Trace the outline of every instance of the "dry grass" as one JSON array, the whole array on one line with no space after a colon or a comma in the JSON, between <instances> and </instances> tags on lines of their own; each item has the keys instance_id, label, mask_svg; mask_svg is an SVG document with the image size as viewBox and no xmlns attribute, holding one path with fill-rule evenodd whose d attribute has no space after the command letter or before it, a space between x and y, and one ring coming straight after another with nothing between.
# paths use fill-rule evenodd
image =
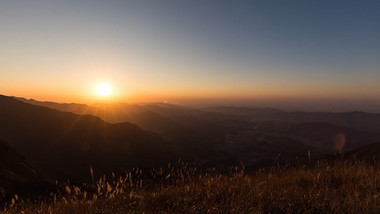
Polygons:
<instances>
[{"instance_id":1,"label":"dry grass","mask_svg":"<svg viewBox=\"0 0 380 214\"><path fill-rule=\"evenodd\" d=\"M63 193L51 195L51 200L46 200L30 202L21 200L17 197L0 212L9 213L110 213L378 213L380 209L380 163L370 164L363 162L355 162L339 161L332 164L322 163L317 163L312 168L302 167L283 169L279 168L269 171L261 170L253 174L246 174L241 170L237 170L227 175L215 173L197 173L196 168L184 165L179 169L169 165L168 169L155 171L152 179L141 179L141 170L134 170L122 178L115 176L107 179L103 177L93 187L94 191L87 187L66 186Z\"/></svg>"}]
</instances>

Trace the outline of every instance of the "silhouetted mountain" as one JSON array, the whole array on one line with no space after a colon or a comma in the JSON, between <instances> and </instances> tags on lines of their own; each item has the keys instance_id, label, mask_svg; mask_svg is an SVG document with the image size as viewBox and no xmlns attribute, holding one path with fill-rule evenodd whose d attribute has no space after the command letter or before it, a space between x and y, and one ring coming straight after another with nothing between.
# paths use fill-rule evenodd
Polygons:
<instances>
[{"instance_id":1,"label":"silhouetted mountain","mask_svg":"<svg viewBox=\"0 0 380 214\"><path fill-rule=\"evenodd\" d=\"M35 105L42 106L50 108L55 109L62 111L75 113L80 114L89 114L86 112L88 112L90 108L91 107L85 104L69 103L59 103L44 101L46 102L39 101L32 99L27 99L20 97L11 97L24 102Z\"/></svg>"},{"instance_id":2,"label":"silhouetted mountain","mask_svg":"<svg viewBox=\"0 0 380 214\"><path fill-rule=\"evenodd\" d=\"M225 123L219 123L219 121L212 121L205 112L195 109L163 103L150 103L142 105L138 104L132 104L118 103L108 104L100 103L89 106L90 105L74 104L61 104L49 102L41 102L33 100L29 100L22 98L17 98L18 100L35 105L48 107L62 111L67 111L82 115L91 114L99 117L109 122L131 122L145 129L160 133L164 138L176 141L182 145L188 142L192 144L202 144L205 138L215 138L215 133L219 136L224 136L224 132L228 129L233 129L233 127L229 127L221 128L227 124Z\"/></svg>"},{"instance_id":3,"label":"silhouetted mountain","mask_svg":"<svg viewBox=\"0 0 380 214\"><path fill-rule=\"evenodd\" d=\"M197 109L162 103L136 104L131 105L123 103L111 104L97 104L89 106L78 104L61 104L22 99L22 101L66 111L70 111L81 114L92 114L111 122L130 121L145 129L157 132L173 143L176 152L180 155L192 156L196 159L208 162L212 165L223 165L242 160L247 164L259 164L264 161L272 160L281 152L281 159L286 160L297 156L306 155L308 150L312 150L313 154L332 153L343 149L344 151L361 147L380 140L380 134L368 130L375 130L372 126L380 121L377 114L371 114L354 112L348 113L326 113L284 112L277 109L221 106L211 108ZM372 115L376 119L366 120Z\"/></svg>"},{"instance_id":4,"label":"silhouetted mountain","mask_svg":"<svg viewBox=\"0 0 380 214\"><path fill-rule=\"evenodd\" d=\"M151 132L144 131L134 124L128 123L110 124L103 121L97 117L89 115L78 115L39 106L31 105L9 97L4 96L0 96L0 135L13 147L22 154L54 176L61 178L80 179L89 178L89 166L92 165L96 172L101 173L112 171L119 169L138 165L143 166L156 166L161 163L166 162L172 157L169 152L164 150L169 150L169 145L165 144L159 136Z\"/></svg>"},{"instance_id":5,"label":"silhouetted mountain","mask_svg":"<svg viewBox=\"0 0 380 214\"><path fill-rule=\"evenodd\" d=\"M110 104L104 103L99 103L91 105L72 103L65 103L43 102L37 101L32 99L28 99L17 97L18 100L31 104L50 108L62 111L76 113L74 114L86 115L90 114L98 117L110 123L119 123L128 122L136 124L144 129L154 131L166 135L166 133L178 128L180 125L170 118L165 117L164 115L183 115L182 110L176 111L173 109L180 108L173 105L167 104L154 103L143 105L136 104L132 105L123 103L114 103Z\"/></svg>"},{"instance_id":6,"label":"silhouetted mountain","mask_svg":"<svg viewBox=\"0 0 380 214\"><path fill-rule=\"evenodd\" d=\"M22 98L16 98L31 104L43 106L63 111L73 112L79 114L90 114L95 115L109 122L125 122L129 121L139 125L139 115L149 112L173 121L179 121L184 118L199 117L203 117L206 119L214 119L218 120L222 119L245 121L279 120L297 123L322 122L350 128L361 131L374 132L380 132L380 114L360 112L345 112L341 113L337 112L286 112L272 108L259 108L241 107L223 106L201 109L195 109L163 103L155 103L140 105L132 105L123 103L108 105L100 104L91 106L80 104L61 104L49 102L41 102L33 100L29 100ZM156 129L153 122L148 126L154 127L152 130ZM147 117L143 116L144 120L148 122Z\"/></svg>"}]
</instances>

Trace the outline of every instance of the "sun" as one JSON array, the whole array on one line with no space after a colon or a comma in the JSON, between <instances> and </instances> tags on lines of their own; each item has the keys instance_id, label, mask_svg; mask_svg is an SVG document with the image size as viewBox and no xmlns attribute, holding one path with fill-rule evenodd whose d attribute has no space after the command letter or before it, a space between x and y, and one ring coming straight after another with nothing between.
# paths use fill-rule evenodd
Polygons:
<instances>
[{"instance_id":1,"label":"sun","mask_svg":"<svg viewBox=\"0 0 380 214\"><path fill-rule=\"evenodd\" d=\"M110 84L106 83L100 83L96 85L95 90L95 94L99 96L106 97L110 96L111 94L112 96L112 86Z\"/></svg>"}]
</instances>

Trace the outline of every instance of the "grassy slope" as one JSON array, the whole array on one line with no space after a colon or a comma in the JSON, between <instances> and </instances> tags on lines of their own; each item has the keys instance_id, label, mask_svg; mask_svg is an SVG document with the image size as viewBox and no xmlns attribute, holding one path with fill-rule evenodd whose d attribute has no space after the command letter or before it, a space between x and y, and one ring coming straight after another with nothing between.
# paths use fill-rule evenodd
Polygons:
<instances>
[{"instance_id":1,"label":"grassy slope","mask_svg":"<svg viewBox=\"0 0 380 214\"><path fill-rule=\"evenodd\" d=\"M259 171L254 174L246 174L240 171L227 175L212 173L200 175L195 173L196 169L183 167L180 171L169 167L169 170L155 172L156 179L143 182L137 178L131 180L128 175L123 179L115 179L115 181L100 179L93 193L85 192L83 188L66 186L66 193L59 196L53 196L51 201L42 201L31 203L17 200L1 212L8 213L61 213L176 213L376 213L380 208L380 163L369 164L364 162L353 162L339 161L332 164L318 163L312 168L303 167L285 169L281 168L268 171Z\"/></svg>"}]
</instances>

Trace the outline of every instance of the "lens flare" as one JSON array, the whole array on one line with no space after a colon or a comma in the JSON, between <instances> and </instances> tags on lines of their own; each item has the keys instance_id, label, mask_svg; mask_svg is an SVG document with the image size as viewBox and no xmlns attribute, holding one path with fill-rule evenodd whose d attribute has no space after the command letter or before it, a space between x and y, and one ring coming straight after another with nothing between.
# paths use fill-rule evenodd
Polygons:
<instances>
[{"instance_id":1,"label":"lens flare","mask_svg":"<svg viewBox=\"0 0 380 214\"><path fill-rule=\"evenodd\" d=\"M334 143L335 149L339 151L340 153L344 147L346 143L346 135L344 133L340 133L336 135L334 139Z\"/></svg>"}]
</instances>

